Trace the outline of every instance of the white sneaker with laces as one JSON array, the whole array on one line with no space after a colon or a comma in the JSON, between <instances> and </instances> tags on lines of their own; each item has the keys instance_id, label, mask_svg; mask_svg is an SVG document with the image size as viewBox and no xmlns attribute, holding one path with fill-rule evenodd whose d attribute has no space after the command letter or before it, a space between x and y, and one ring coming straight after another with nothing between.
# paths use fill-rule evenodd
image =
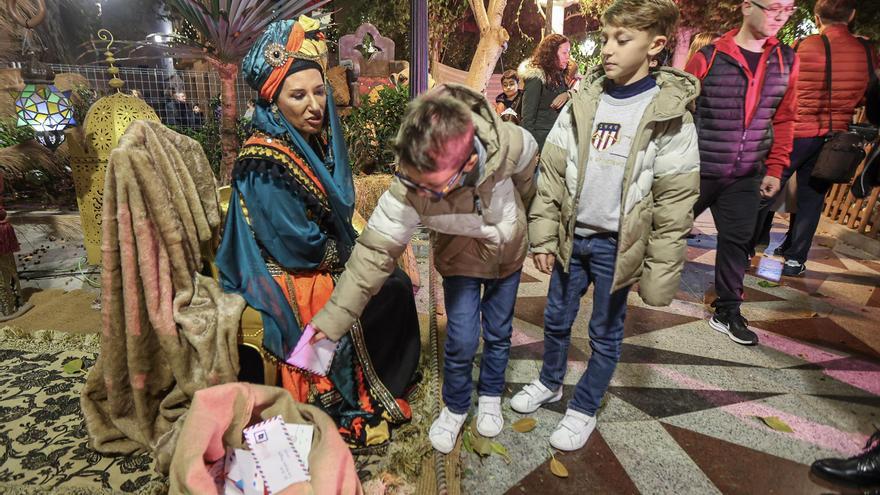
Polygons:
<instances>
[{"instance_id":1,"label":"white sneaker with laces","mask_svg":"<svg viewBox=\"0 0 880 495\"><path fill-rule=\"evenodd\" d=\"M430 442L434 448L444 454L447 454L452 451L455 445L457 437L467 417L467 414L457 414L453 413L445 406L438 417L432 424L428 432Z\"/></svg>"},{"instance_id":2,"label":"white sneaker with laces","mask_svg":"<svg viewBox=\"0 0 880 495\"><path fill-rule=\"evenodd\" d=\"M585 445L596 425L596 420L594 416L590 416L580 412L571 409L567 409L566 413L550 437L549 441L552 447L562 451L572 451L580 449Z\"/></svg>"},{"instance_id":3,"label":"white sneaker with laces","mask_svg":"<svg viewBox=\"0 0 880 495\"><path fill-rule=\"evenodd\" d=\"M477 432L482 436L491 438L497 436L502 430L504 425L504 421L501 410L501 397L480 396L478 399L478 411L476 425Z\"/></svg>"},{"instance_id":4,"label":"white sneaker with laces","mask_svg":"<svg viewBox=\"0 0 880 495\"><path fill-rule=\"evenodd\" d=\"M510 401L510 405L513 410L520 413L527 414L534 412L542 405L560 400L562 396L562 386L555 392L550 390L541 383L538 378L531 383L524 386L522 390L515 395Z\"/></svg>"}]
</instances>

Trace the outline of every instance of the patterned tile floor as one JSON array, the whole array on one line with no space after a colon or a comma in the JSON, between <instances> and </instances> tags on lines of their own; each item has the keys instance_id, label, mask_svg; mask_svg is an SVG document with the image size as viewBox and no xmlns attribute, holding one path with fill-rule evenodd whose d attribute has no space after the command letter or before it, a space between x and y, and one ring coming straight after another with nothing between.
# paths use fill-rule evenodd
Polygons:
<instances>
[{"instance_id":1,"label":"patterned tile floor","mask_svg":"<svg viewBox=\"0 0 880 495\"><path fill-rule=\"evenodd\" d=\"M768 256L758 257L746 280L747 290L743 313L762 340L758 347L741 347L708 327L703 299L713 280L715 230L708 213L695 223L699 235L689 241L688 260L681 289L673 304L665 308L647 308L634 292L630 295L622 357L600 415L597 430L583 450L556 456L571 472L566 480L551 475L547 437L561 416L589 356L586 327L591 308L591 293L585 297L575 328L563 400L532 415L538 422L538 428L522 435L508 428L496 439L510 451L510 464L495 455L482 460L470 453L463 453L462 491L469 494L522 493L664 493L794 494L863 492L826 483L810 476L808 466L815 458L858 454L875 425L880 423L880 263L843 246L827 247L833 240L817 238L804 278L782 280L779 286L762 287L761 279L780 281L781 259ZM527 262L518 298L504 413L508 424L519 418L507 405L510 395L537 376L542 356L542 318L548 279ZM786 434L769 428L758 417L778 416L794 430ZM772 247L778 243L786 226L783 219L774 227Z\"/></svg>"}]
</instances>

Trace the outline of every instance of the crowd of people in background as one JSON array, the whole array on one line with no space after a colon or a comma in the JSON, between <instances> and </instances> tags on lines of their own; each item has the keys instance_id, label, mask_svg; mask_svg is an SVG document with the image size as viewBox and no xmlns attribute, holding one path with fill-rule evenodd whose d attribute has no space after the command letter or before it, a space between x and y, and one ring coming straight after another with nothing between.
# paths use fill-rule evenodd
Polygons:
<instances>
[{"instance_id":1,"label":"crowd of people in background","mask_svg":"<svg viewBox=\"0 0 880 495\"><path fill-rule=\"evenodd\" d=\"M767 248L774 212L789 190L789 231L772 253L784 257L782 277L803 276L826 196L833 182L813 172L825 146L835 134L849 131L858 107L878 104L866 99L879 60L873 44L851 33L857 5L856 0L818 0L813 11L817 33L788 46L775 36L796 10L795 0L744 0L741 26L726 33L699 33L693 37L684 72L668 69L671 9L663 0L636 2L618 0L603 14L602 66L591 69L583 88L569 71L570 41L558 33L545 37L516 75L510 71L503 75L504 92L496 98L496 112L521 125L536 138L540 152L537 198L530 211L530 240L537 267L552 276L545 315L544 363L539 377L513 397L510 407L525 414L560 398L569 338L580 298L592 282L595 286L589 332L592 355L564 418L550 439L551 446L568 451L583 445L595 425L595 412L619 357L628 286L619 280L640 281L640 295L650 304L668 304L667 290L677 287L685 232L677 220L689 221L710 209L717 229L714 312L708 326L741 345L758 345L758 337L741 314L745 277L758 250ZM823 459L813 464L815 474L858 483L880 483L880 432L872 436L863 454L847 459ZM671 141L680 142L676 150L660 149L664 131L653 130L653 142L645 143L635 131L664 100L690 104ZM653 157L653 228L647 248L634 248L632 231L644 232L647 226L629 228L650 179L627 185L622 177L636 182L632 161L640 162L645 155ZM634 279L626 258L633 250L646 273ZM671 243L662 250L651 244L665 235ZM651 275L665 277L668 284L649 286ZM629 62L647 56L645 73ZM687 188L689 165L695 166L693 189ZM664 266L651 267L663 254L673 253ZM541 210L560 206L571 216Z\"/></svg>"}]
</instances>

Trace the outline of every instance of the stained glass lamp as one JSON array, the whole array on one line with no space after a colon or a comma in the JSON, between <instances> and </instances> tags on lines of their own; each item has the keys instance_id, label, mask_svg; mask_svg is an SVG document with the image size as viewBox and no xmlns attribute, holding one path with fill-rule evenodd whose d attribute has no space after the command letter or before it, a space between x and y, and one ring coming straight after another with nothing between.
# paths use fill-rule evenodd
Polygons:
<instances>
[{"instance_id":1,"label":"stained glass lamp","mask_svg":"<svg viewBox=\"0 0 880 495\"><path fill-rule=\"evenodd\" d=\"M45 86L43 85L27 84L17 99L15 103L19 127L26 126L33 128L36 137L41 144L53 150L59 146L64 140L64 129L76 124L73 115L73 111L70 100L71 91L63 92L52 85Z\"/></svg>"}]
</instances>

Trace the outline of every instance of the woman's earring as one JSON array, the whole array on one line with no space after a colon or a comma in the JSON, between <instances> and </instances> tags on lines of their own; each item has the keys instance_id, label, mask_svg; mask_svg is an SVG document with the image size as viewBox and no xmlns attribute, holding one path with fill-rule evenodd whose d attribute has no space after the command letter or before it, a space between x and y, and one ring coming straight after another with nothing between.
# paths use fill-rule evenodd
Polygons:
<instances>
[{"instance_id":1,"label":"woman's earring","mask_svg":"<svg viewBox=\"0 0 880 495\"><path fill-rule=\"evenodd\" d=\"M275 118L278 118L279 116L279 112L277 104L273 103L270 108L272 113Z\"/></svg>"}]
</instances>

